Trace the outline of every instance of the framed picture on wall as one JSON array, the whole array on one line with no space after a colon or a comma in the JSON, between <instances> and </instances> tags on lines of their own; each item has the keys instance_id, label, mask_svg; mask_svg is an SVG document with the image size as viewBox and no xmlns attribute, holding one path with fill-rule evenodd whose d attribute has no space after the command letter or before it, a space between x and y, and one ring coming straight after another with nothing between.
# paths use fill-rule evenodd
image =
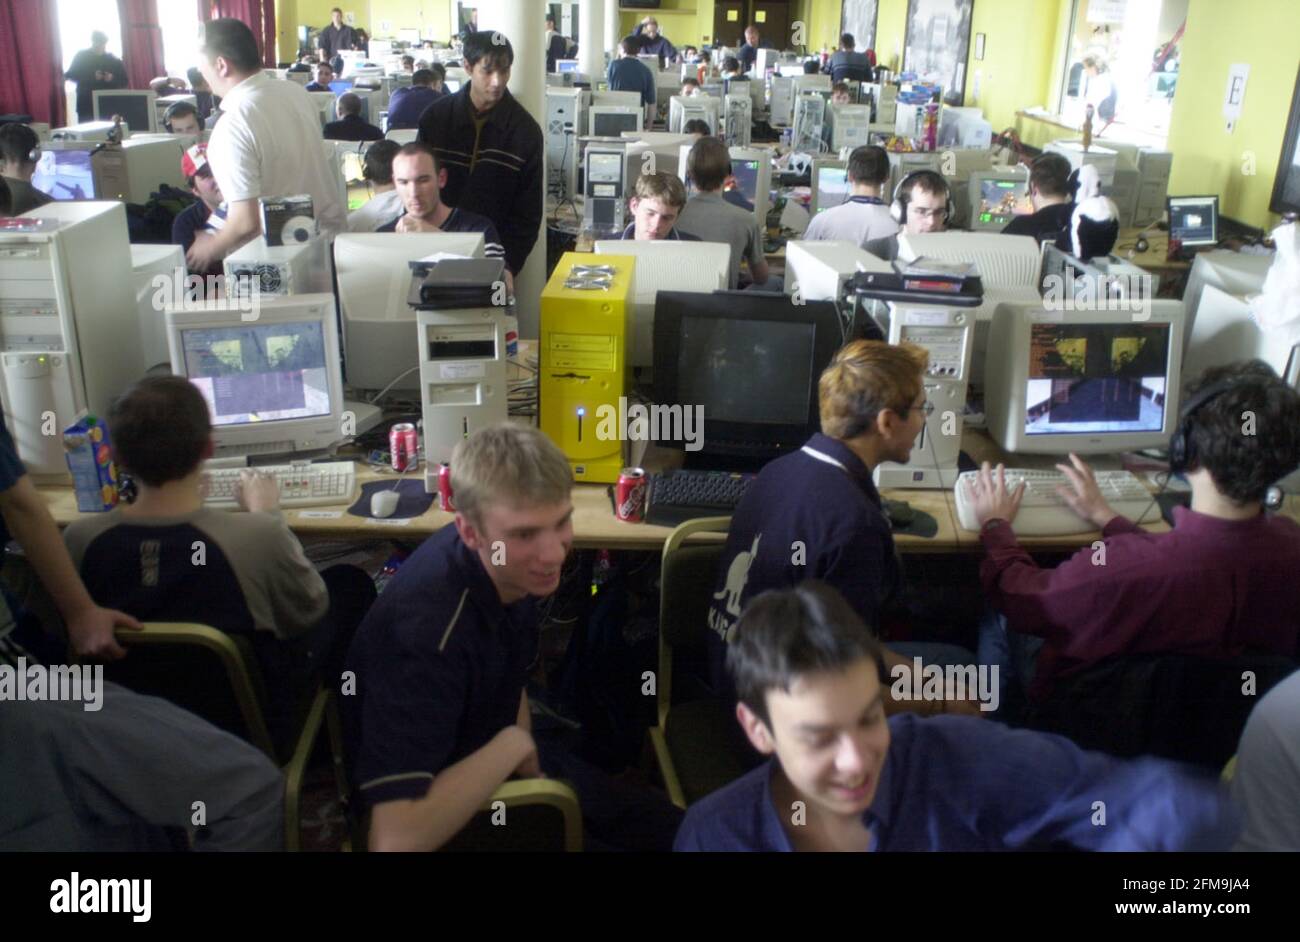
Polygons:
<instances>
[{"instance_id":1,"label":"framed picture on wall","mask_svg":"<svg viewBox=\"0 0 1300 942\"><path fill-rule=\"evenodd\" d=\"M864 52L869 49L875 49L875 43L878 0L844 0L842 7L840 34L848 33L854 36L856 52ZM883 61L888 57L877 50L877 62Z\"/></svg>"},{"instance_id":2,"label":"framed picture on wall","mask_svg":"<svg viewBox=\"0 0 1300 942\"><path fill-rule=\"evenodd\" d=\"M904 47L903 72L916 72L919 80L939 84L943 91L943 101L952 105L961 105L964 95L966 63L969 48L973 0L909 0Z\"/></svg>"}]
</instances>

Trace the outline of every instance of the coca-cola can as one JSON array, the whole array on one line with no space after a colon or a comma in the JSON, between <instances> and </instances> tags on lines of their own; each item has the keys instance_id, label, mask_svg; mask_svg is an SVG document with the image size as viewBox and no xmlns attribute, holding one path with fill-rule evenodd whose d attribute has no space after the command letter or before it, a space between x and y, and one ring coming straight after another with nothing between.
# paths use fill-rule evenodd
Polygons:
<instances>
[{"instance_id":1,"label":"coca-cola can","mask_svg":"<svg viewBox=\"0 0 1300 942\"><path fill-rule=\"evenodd\" d=\"M444 462L440 465L438 477L439 509L445 512L455 512L451 482L451 471L448 463Z\"/></svg>"},{"instance_id":2,"label":"coca-cola can","mask_svg":"<svg viewBox=\"0 0 1300 942\"><path fill-rule=\"evenodd\" d=\"M390 456L392 469L397 472L405 472L418 465L419 455L418 433L415 425L410 423L400 423L394 425L390 430Z\"/></svg>"},{"instance_id":3,"label":"coca-cola can","mask_svg":"<svg viewBox=\"0 0 1300 942\"><path fill-rule=\"evenodd\" d=\"M647 490L647 480L645 470L638 468L625 468L621 472L616 485L616 515L619 520L636 523L643 522L645 517Z\"/></svg>"}]
</instances>

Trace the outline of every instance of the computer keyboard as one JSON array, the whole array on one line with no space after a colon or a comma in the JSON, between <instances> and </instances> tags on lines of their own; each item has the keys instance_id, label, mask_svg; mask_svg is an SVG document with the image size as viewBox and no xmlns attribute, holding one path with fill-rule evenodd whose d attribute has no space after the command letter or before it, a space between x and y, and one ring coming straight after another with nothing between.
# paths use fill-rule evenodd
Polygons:
<instances>
[{"instance_id":1,"label":"computer keyboard","mask_svg":"<svg viewBox=\"0 0 1300 942\"><path fill-rule=\"evenodd\" d=\"M731 515L737 505L754 479L756 475L713 471L687 470L673 470L650 475L646 519L648 523L665 526L675 526L690 519Z\"/></svg>"},{"instance_id":2,"label":"computer keyboard","mask_svg":"<svg viewBox=\"0 0 1300 942\"><path fill-rule=\"evenodd\" d=\"M1013 527L1016 534L1023 536L1051 536L1090 532L1096 528L1076 514L1056 491L1058 485L1069 484L1062 472L1053 470L1005 469L1008 490L1012 489L1022 480L1026 487ZM1160 520L1161 511L1151 492L1136 475L1127 471L1095 471L1094 475L1101 492L1113 510L1138 524ZM969 497L968 482L976 477L977 472L964 472L958 476L955 492L958 521L963 529L976 532L979 528Z\"/></svg>"},{"instance_id":3,"label":"computer keyboard","mask_svg":"<svg viewBox=\"0 0 1300 942\"><path fill-rule=\"evenodd\" d=\"M273 475L280 489L280 505L285 508L293 508L333 504L350 504L355 500L356 484L355 466L353 462L329 462L315 463L302 462L289 464L261 466L251 469ZM204 506L228 509L239 509L234 496L243 468L215 468L204 470L209 487Z\"/></svg>"}]
</instances>

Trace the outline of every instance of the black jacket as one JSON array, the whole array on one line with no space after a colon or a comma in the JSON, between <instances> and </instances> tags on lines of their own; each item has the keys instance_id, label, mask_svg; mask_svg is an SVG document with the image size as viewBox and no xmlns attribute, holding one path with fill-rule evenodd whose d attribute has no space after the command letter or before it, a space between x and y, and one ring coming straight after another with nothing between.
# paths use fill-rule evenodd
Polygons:
<instances>
[{"instance_id":1,"label":"black jacket","mask_svg":"<svg viewBox=\"0 0 1300 942\"><path fill-rule=\"evenodd\" d=\"M328 140L356 142L375 141L384 139L384 133L380 128L364 121L360 115L348 115L339 120L327 123L324 128L323 139Z\"/></svg>"},{"instance_id":2,"label":"black jacket","mask_svg":"<svg viewBox=\"0 0 1300 942\"><path fill-rule=\"evenodd\" d=\"M493 222L505 247L507 268L518 274L536 243L543 215L544 186L543 171L544 139L539 125L506 90L500 103L488 112L480 134L476 130L467 82L458 93L433 102L424 113L419 124L419 140L434 148L440 165L447 170L447 184L442 190L442 200L453 207L485 216Z\"/></svg>"}]
</instances>

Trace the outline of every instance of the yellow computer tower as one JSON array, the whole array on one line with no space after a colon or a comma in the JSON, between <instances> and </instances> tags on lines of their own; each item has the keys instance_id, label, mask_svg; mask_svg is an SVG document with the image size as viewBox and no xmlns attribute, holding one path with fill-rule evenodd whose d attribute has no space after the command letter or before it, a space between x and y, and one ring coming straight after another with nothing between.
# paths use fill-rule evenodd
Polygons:
<instances>
[{"instance_id":1,"label":"yellow computer tower","mask_svg":"<svg viewBox=\"0 0 1300 942\"><path fill-rule=\"evenodd\" d=\"M632 316L635 258L570 252L562 256L541 296L539 356L539 426L567 455L577 482L614 483L624 465L623 428L625 424L627 381L627 348Z\"/></svg>"}]
</instances>

